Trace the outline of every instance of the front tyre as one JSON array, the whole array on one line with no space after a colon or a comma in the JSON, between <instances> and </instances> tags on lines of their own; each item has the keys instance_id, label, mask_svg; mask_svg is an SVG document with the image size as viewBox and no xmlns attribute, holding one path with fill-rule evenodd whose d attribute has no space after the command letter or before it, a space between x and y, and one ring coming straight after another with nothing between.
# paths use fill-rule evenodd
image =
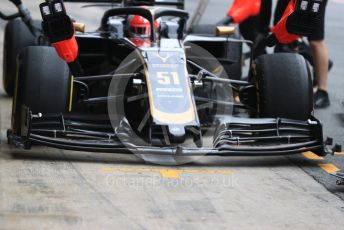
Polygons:
<instances>
[{"instance_id":1,"label":"front tyre","mask_svg":"<svg viewBox=\"0 0 344 230\"><path fill-rule=\"evenodd\" d=\"M260 56L256 59L253 72L257 90L257 100L258 114L260 117L271 118L285 118L303 120L309 119L313 109L313 98L311 76L308 66L305 60L301 55L293 53L274 53Z\"/></svg>"},{"instance_id":2,"label":"front tyre","mask_svg":"<svg viewBox=\"0 0 344 230\"><path fill-rule=\"evenodd\" d=\"M22 118L23 107L28 107L33 114L42 113L62 113L68 111L70 99L71 78L70 75L68 65L58 57L54 48L41 46L36 46L34 47L27 47L19 54L18 63L19 68L15 88L15 92L13 100L12 117L12 125L13 133L19 135L21 134Z\"/></svg>"}]
</instances>

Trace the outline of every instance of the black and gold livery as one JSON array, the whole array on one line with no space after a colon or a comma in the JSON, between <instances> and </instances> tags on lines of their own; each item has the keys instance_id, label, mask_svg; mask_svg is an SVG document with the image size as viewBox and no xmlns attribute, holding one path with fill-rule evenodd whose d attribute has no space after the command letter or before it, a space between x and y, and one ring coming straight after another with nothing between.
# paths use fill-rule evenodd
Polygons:
<instances>
[{"instance_id":1,"label":"black and gold livery","mask_svg":"<svg viewBox=\"0 0 344 230\"><path fill-rule=\"evenodd\" d=\"M254 156L281 155L312 151L320 155L327 154L321 123L312 116L312 88L307 64L302 57L296 54L269 54L252 58L248 80L241 80L242 56L242 46L245 41L227 34L221 34L209 33L205 35L194 30L186 30L189 14L184 9L184 1L128 1L118 1L120 5L104 12L99 30L85 33L79 31L75 35L79 49L77 66L79 75L73 77L69 66L59 58L47 41L41 43L37 46L25 48L19 56L18 68L11 129L8 130L8 139L10 144L28 149L35 144L70 150L117 153L132 153L133 149L144 154L191 156L206 155L233 156ZM128 18L133 15L140 15L150 22L151 30L148 46L140 47L134 44L128 36ZM109 111L109 105L116 104L119 100L124 108L116 107L114 111L121 115L117 128L110 120L117 114ZM142 139L149 145L139 146L132 143L124 145L123 140L129 140L131 133ZM112 82L127 82L120 85L121 89L110 95ZM210 130L214 131L212 143L207 145L204 134ZM188 147L183 144L191 137L196 147ZM197 55L197 47L206 51L210 56ZM175 8L163 8L156 5L171 5ZM131 66L139 62L141 67L135 68ZM135 57L127 60L134 53ZM154 26L158 20L159 27ZM191 35L185 31L193 31ZM207 65L211 62L219 64Z\"/></svg>"}]
</instances>

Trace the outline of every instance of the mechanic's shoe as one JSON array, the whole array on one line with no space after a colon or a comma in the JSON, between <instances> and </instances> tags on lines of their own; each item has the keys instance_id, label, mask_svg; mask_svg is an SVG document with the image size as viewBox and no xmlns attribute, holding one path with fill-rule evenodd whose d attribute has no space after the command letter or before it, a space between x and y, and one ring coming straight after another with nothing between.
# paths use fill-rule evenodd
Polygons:
<instances>
[{"instance_id":1,"label":"mechanic's shoe","mask_svg":"<svg viewBox=\"0 0 344 230\"><path fill-rule=\"evenodd\" d=\"M314 104L315 108L319 108L321 109L326 108L330 106L330 102L328 94L326 91L318 89L316 93L314 95Z\"/></svg>"}]
</instances>

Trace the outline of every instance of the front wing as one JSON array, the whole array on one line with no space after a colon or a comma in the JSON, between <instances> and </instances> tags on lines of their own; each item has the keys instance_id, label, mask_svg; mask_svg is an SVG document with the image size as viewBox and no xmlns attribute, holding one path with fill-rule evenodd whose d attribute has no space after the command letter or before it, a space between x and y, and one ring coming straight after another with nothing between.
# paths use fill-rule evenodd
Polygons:
<instances>
[{"instance_id":1,"label":"front wing","mask_svg":"<svg viewBox=\"0 0 344 230\"><path fill-rule=\"evenodd\" d=\"M198 156L208 155L209 156L270 156L295 154L308 151L312 151L317 154L322 156L328 153L325 142L323 140L322 126L320 122L313 117L306 121L276 118L271 119L233 118L230 122L218 124L213 140L213 146L210 148L190 148L178 146L155 147L151 146L136 146L132 143L124 143L118 137L118 133L114 132L110 124L97 121L90 116L86 117L76 115L68 117L61 115L32 115L28 110L27 115L25 125L22 129L21 135L14 135L10 129L7 133L9 144L26 149L30 149L32 145L41 145L60 149L80 151L112 153L125 154L137 153L159 155Z\"/></svg>"}]
</instances>

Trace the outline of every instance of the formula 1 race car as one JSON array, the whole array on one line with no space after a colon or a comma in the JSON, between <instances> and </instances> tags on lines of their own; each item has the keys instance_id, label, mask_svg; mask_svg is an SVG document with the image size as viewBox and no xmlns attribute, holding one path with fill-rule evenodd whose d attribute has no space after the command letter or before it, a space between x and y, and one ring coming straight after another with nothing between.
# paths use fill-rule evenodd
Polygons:
<instances>
[{"instance_id":1,"label":"formula 1 race car","mask_svg":"<svg viewBox=\"0 0 344 230\"><path fill-rule=\"evenodd\" d=\"M304 58L297 54L283 53L252 56L248 81L233 80L230 66L242 60L233 56L231 48L233 44L242 46L246 41L230 37L234 32L233 27L218 27L214 36L203 36L187 33L186 26L189 15L184 9L184 1L177 0L161 1L118 1L119 5L104 12L99 29L93 32L84 32L82 24L75 23L68 17L62 0L45 1L40 5L43 21L41 26L35 27L30 19L26 21L32 33L21 39L35 39L35 45L23 48L18 57L18 69L13 101L12 128L8 130L8 140L11 145L28 149L34 144L69 150L116 153L134 153L140 155L186 157L206 155L217 156L260 156L283 155L311 151L319 155L327 154L321 124L312 114L313 108L312 87L309 70ZM165 8L158 5L168 5L176 7Z\"/></svg>"}]
</instances>

